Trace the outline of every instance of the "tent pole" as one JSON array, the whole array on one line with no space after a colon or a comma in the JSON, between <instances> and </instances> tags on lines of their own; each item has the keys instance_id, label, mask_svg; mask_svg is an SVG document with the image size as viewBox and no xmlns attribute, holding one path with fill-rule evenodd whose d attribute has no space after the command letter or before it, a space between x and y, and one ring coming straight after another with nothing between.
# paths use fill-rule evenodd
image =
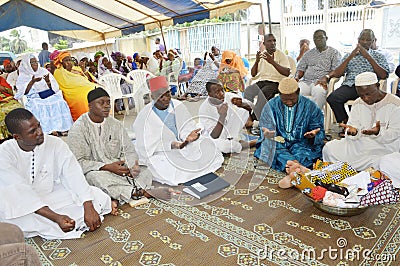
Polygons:
<instances>
[{"instance_id":1,"label":"tent pole","mask_svg":"<svg viewBox=\"0 0 400 266\"><path fill-rule=\"evenodd\" d=\"M250 59L250 50L251 52L250 48L251 42L250 37L251 39L250 32L249 16L249 13L250 15L249 8L247 8L247 36L248 42L247 46L248 44L247 55L247 59Z\"/></svg>"},{"instance_id":2,"label":"tent pole","mask_svg":"<svg viewBox=\"0 0 400 266\"><path fill-rule=\"evenodd\" d=\"M107 57L110 58L110 56L107 45L105 38L105 34L103 32L102 35L104 43L106 49Z\"/></svg>"},{"instance_id":3,"label":"tent pole","mask_svg":"<svg viewBox=\"0 0 400 266\"><path fill-rule=\"evenodd\" d=\"M271 20L270 7L270 0L267 0L267 7L268 13L269 29L269 33L272 34L272 27L271 22L272 24Z\"/></svg>"},{"instance_id":4,"label":"tent pole","mask_svg":"<svg viewBox=\"0 0 400 266\"><path fill-rule=\"evenodd\" d=\"M262 23L262 29L263 37L264 37L266 33L265 32L265 24L262 5L261 3L259 4L260 8Z\"/></svg>"},{"instance_id":5,"label":"tent pole","mask_svg":"<svg viewBox=\"0 0 400 266\"><path fill-rule=\"evenodd\" d=\"M164 35L163 30L162 24L161 21L158 21L160 26L161 34L163 41L165 49L165 54L167 54L167 48Z\"/></svg>"}]
</instances>

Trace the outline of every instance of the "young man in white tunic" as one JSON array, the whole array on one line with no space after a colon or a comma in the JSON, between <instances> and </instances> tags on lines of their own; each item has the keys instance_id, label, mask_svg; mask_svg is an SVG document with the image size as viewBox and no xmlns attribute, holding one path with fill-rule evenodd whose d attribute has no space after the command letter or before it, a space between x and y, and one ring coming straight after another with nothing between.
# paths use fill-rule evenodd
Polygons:
<instances>
[{"instance_id":1,"label":"young man in white tunic","mask_svg":"<svg viewBox=\"0 0 400 266\"><path fill-rule=\"evenodd\" d=\"M1 174L0 185L0 221L14 224L20 227L26 237L40 236L46 239L64 239L79 238L84 231L88 230L93 231L99 228L102 223L103 215L111 212L115 213L117 208L112 208L110 197L99 189L88 185L77 161L65 142L56 137L44 135L39 122L28 110L20 108L12 111L5 117L5 122L14 139L4 142L0 147L0 170Z\"/></svg>"},{"instance_id":2,"label":"young man in white tunic","mask_svg":"<svg viewBox=\"0 0 400 266\"><path fill-rule=\"evenodd\" d=\"M123 203L142 196L150 197L146 190L152 189L152 175L145 165L139 166L138 162L138 158L133 144L121 122L109 116L111 106L109 94L102 88L98 87L88 93L89 112L82 115L74 124L70 130L67 142L82 168L84 174L89 184L97 187L103 190L113 199Z\"/></svg>"},{"instance_id":3,"label":"young man in white tunic","mask_svg":"<svg viewBox=\"0 0 400 266\"><path fill-rule=\"evenodd\" d=\"M240 132L244 126L254 105L249 101L244 99L238 94L230 92L225 92L221 82L215 79L212 79L206 83L206 87L208 94L208 98L201 104L199 111L199 121L203 129L202 134L212 139L220 151L224 153L239 153L242 149L255 144L256 140L250 142L246 142L240 139Z\"/></svg>"},{"instance_id":4,"label":"young man in white tunic","mask_svg":"<svg viewBox=\"0 0 400 266\"><path fill-rule=\"evenodd\" d=\"M150 80L149 85L153 101L147 105L138 115L133 125L136 136L135 148L139 156L139 163L146 164L153 175L154 180L164 184L175 186L214 171L221 167L223 160L222 154L214 145L213 141L208 138L200 137L200 128L196 129L195 124L190 114L185 105L178 101L171 98L168 82L164 76L160 76Z\"/></svg>"},{"instance_id":5,"label":"young man in white tunic","mask_svg":"<svg viewBox=\"0 0 400 266\"><path fill-rule=\"evenodd\" d=\"M345 124L340 124L341 127L345 128L346 136L343 140L334 140L326 144L323 150L323 157L324 161L342 161L349 162L356 170L361 171L369 167L373 167L379 169L379 162L382 156L395 152L400 150L400 99L396 96L392 94L388 94L380 90L378 80L376 74L372 72L365 72L356 76L355 81L356 90L360 98L357 99L352 107L347 125Z\"/></svg>"}]
</instances>

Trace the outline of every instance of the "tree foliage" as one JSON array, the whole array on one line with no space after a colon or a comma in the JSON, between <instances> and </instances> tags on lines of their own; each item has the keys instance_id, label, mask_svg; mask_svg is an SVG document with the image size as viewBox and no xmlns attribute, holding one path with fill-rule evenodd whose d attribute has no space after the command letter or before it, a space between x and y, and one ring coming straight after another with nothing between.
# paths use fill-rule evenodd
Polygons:
<instances>
[{"instance_id":1,"label":"tree foliage","mask_svg":"<svg viewBox=\"0 0 400 266\"><path fill-rule=\"evenodd\" d=\"M54 44L54 48L58 49L56 50L61 50L69 48L68 47L68 42L67 40L59 39L58 43Z\"/></svg>"},{"instance_id":2,"label":"tree foliage","mask_svg":"<svg viewBox=\"0 0 400 266\"><path fill-rule=\"evenodd\" d=\"M4 37L0 36L0 50L7 51L11 51L10 46L10 40Z\"/></svg>"},{"instance_id":3,"label":"tree foliage","mask_svg":"<svg viewBox=\"0 0 400 266\"><path fill-rule=\"evenodd\" d=\"M21 34L17 29L16 31L15 29L10 32L10 37L14 38L13 39L10 43L10 50L15 53L18 54L25 52L28 48L27 42L23 39L22 38Z\"/></svg>"}]
</instances>

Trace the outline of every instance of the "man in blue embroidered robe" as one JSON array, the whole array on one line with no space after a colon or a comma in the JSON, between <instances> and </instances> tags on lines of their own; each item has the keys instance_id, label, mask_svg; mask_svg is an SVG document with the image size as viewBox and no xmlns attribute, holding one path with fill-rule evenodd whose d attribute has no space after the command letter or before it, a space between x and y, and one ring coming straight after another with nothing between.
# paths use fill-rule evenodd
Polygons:
<instances>
[{"instance_id":1,"label":"man in blue embroidered robe","mask_svg":"<svg viewBox=\"0 0 400 266\"><path fill-rule=\"evenodd\" d=\"M254 155L276 170L284 171L288 160L297 161L301 164L307 167L312 167L313 162L322 157L322 148L324 144L325 133L324 130L324 118L322 112L315 103L307 98L300 95L297 81L292 78L285 78L278 84L279 96L273 98L264 106L259 123L261 130L261 134L256 146L257 148Z\"/></svg>"}]
</instances>

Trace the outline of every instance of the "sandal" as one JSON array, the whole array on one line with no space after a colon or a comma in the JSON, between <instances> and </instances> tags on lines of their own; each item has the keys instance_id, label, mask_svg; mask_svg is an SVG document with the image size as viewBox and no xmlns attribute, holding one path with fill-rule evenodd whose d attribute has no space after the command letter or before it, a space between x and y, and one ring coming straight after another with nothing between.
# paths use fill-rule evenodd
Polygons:
<instances>
[{"instance_id":1,"label":"sandal","mask_svg":"<svg viewBox=\"0 0 400 266\"><path fill-rule=\"evenodd\" d=\"M135 187L132 191L131 195L131 199L136 200L137 200L143 197L144 195L144 190L141 188L139 188Z\"/></svg>"},{"instance_id":2,"label":"sandal","mask_svg":"<svg viewBox=\"0 0 400 266\"><path fill-rule=\"evenodd\" d=\"M345 131L343 130L339 132L338 135L340 138L345 138Z\"/></svg>"}]
</instances>

